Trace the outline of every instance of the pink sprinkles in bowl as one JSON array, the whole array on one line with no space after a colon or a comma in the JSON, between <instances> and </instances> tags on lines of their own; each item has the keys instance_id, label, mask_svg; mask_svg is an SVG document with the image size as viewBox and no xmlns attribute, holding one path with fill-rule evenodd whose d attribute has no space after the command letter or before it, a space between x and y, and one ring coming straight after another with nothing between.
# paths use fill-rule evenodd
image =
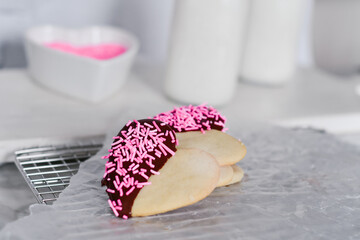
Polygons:
<instances>
[{"instance_id":1,"label":"pink sprinkles in bowl","mask_svg":"<svg viewBox=\"0 0 360 240\"><path fill-rule=\"evenodd\" d=\"M226 118L219 113L216 109L212 107L208 107L204 104L197 106L191 106L193 105L179 107L167 112L161 113L155 116L154 119L156 119L166 123L171 127L177 132L196 131L200 131L204 133L207 130L216 129L214 130L226 131L225 124Z\"/></svg>"},{"instance_id":2,"label":"pink sprinkles in bowl","mask_svg":"<svg viewBox=\"0 0 360 240\"><path fill-rule=\"evenodd\" d=\"M107 186L106 191L109 197L108 203L116 216L126 219L131 217L131 210L136 197L143 186L152 184L148 181L151 176L160 174L159 171L170 157L174 155L176 151L177 140L175 136L175 132L165 123L158 120L150 119L138 120L128 122L114 139L108 155L101 158L108 160L105 166L105 172L103 177L102 184Z\"/></svg>"}]
</instances>

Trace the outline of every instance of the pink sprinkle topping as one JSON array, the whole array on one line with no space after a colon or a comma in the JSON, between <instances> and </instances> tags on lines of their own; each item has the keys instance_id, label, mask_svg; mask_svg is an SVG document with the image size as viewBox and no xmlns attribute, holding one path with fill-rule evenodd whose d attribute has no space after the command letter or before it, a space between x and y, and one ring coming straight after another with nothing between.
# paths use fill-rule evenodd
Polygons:
<instances>
[{"instance_id":1,"label":"pink sprinkle topping","mask_svg":"<svg viewBox=\"0 0 360 240\"><path fill-rule=\"evenodd\" d=\"M132 186L132 188L126 192L126 195L129 195L132 191L133 193L133 191L135 188L135 186Z\"/></svg>"},{"instance_id":2,"label":"pink sprinkle topping","mask_svg":"<svg viewBox=\"0 0 360 240\"><path fill-rule=\"evenodd\" d=\"M151 169L150 172L154 174L155 175L159 175L160 173Z\"/></svg>"},{"instance_id":3,"label":"pink sprinkle topping","mask_svg":"<svg viewBox=\"0 0 360 240\"><path fill-rule=\"evenodd\" d=\"M167 112L161 113L154 117L154 118L166 123L176 132L191 131L203 131L212 129L225 131L224 127L226 118L220 115L220 114L216 109L212 107L207 107L205 104L197 106L191 106L193 105L179 107ZM172 140L175 142L177 140Z\"/></svg>"},{"instance_id":4,"label":"pink sprinkle topping","mask_svg":"<svg viewBox=\"0 0 360 240\"><path fill-rule=\"evenodd\" d=\"M115 193L115 190L109 188L105 191L112 193Z\"/></svg>"},{"instance_id":5,"label":"pink sprinkle topping","mask_svg":"<svg viewBox=\"0 0 360 240\"><path fill-rule=\"evenodd\" d=\"M113 205L112 201L109 199L108 201L109 205L113 211L116 216L118 217L119 215L118 211L117 211Z\"/></svg>"},{"instance_id":6,"label":"pink sprinkle topping","mask_svg":"<svg viewBox=\"0 0 360 240\"><path fill-rule=\"evenodd\" d=\"M80 56L85 57L91 58L99 60L107 60L118 56L126 52L126 47L122 46L124 45L110 43L106 44L93 45L83 46L75 46L67 43L59 42L53 42L49 43L46 43L45 46L57 50L69 53Z\"/></svg>"},{"instance_id":7,"label":"pink sprinkle topping","mask_svg":"<svg viewBox=\"0 0 360 240\"><path fill-rule=\"evenodd\" d=\"M102 184L107 186L107 190L110 200L112 200L111 205L112 210L117 213L116 216L126 216L126 218L131 217L131 208L134 200L141 188L152 183L148 181L152 174L159 175L161 168L171 156L175 154L176 148L176 136L174 131L167 124L158 120L150 119L128 122L124 128L119 133L117 137L115 137L108 155L103 158L108 159L106 165Z\"/></svg>"}]
</instances>

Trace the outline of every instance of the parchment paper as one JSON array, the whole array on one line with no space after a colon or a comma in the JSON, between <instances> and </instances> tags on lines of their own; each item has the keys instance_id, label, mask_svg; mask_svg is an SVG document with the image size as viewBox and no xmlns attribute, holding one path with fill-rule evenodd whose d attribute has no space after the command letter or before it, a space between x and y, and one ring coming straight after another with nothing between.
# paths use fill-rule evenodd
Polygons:
<instances>
[{"instance_id":1,"label":"parchment paper","mask_svg":"<svg viewBox=\"0 0 360 240\"><path fill-rule=\"evenodd\" d=\"M96 155L82 164L77 175L72 178L70 186L61 194L59 199L52 206L36 205L31 206L31 215L6 225L0 233L0 239L179 239L192 239L196 238L213 239L360 239L360 152L357 147L341 142L333 136L320 131L298 129L292 130L275 127L238 126L235 120L229 119L229 134L242 139L248 148L248 154L240 164L246 174L242 183L217 189L206 199L196 204L167 213L154 216L124 220L115 217L107 204L107 195L100 185L101 178L103 174L105 161L100 158L106 151L112 140L111 137L130 119L152 116L145 109L134 111L130 110L122 115L109 132L104 148Z\"/></svg>"}]
</instances>

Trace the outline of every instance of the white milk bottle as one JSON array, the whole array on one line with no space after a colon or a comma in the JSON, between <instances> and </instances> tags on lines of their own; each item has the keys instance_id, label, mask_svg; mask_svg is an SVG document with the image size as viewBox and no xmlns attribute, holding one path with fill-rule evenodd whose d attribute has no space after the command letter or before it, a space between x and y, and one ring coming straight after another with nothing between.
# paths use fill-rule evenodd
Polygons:
<instances>
[{"instance_id":1,"label":"white milk bottle","mask_svg":"<svg viewBox=\"0 0 360 240\"><path fill-rule=\"evenodd\" d=\"M165 77L165 93L171 98L181 102L194 104L207 103L213 105L223 105L230 101L236 87L240 48L241 44L240 41L246 13L247 9L247 0L181 0L176 2L173 23L172 33L168 58L167 71Z\"/></svg>"},{"instance_id":2,"label":"white milk bottle","mask_svg":"<svg viewBox=\"0 0 360 240\"><path fill-rule=\"evenodd\" d=\"M293 75L297 62L297 53L300 28L302 23L306 4L305 0L252 0L250 3L249 19L245 37L243 54L240 69L240 75L243 80L271 85L283 83Z\"/></svg>"}]
</instances>

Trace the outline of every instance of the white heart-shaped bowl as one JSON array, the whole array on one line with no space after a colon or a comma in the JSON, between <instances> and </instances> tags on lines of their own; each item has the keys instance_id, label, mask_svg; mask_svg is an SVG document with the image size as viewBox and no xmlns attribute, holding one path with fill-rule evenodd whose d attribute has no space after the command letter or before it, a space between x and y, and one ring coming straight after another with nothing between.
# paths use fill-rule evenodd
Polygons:
<instances>
[{"instance_id":1,"label":"white heart-shaped bowl","mask_svg":"<svg viewBox=\"0 0 360 240\"><path fill-rule=\"evenodd\" d=\"M35 81L48 88L61 93L83 100L93 102L98 102L115 93L125 82L134 59L139 47L139 43L135 36L119 28L104 26L96 26L80 29L69 29L48 25L28 29L25 36L25 45L29 71ZM99 60L81 56L61 51L45 46L45 43L62 42L76 46L95 45L109 43L117 43L126 47L126 52L113 58L106 60Z\"/></svg>"}]
</instances>

